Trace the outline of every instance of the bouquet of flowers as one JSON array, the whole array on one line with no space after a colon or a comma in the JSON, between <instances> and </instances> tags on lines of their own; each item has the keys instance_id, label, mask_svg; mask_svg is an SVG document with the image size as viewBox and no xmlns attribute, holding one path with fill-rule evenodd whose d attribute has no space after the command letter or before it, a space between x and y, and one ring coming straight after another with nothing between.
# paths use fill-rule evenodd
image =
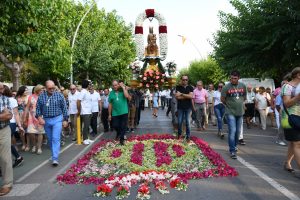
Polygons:
<instances>
[{"instance_id":1,"label":"bouquet of flowers","mask_svg":"<svg viewBox=\"0 0 300 200\"><path fill-rule=\"evenodd\" d=\"M146 199L150 199L150 191L149 186L145 183L144 183L140 185L138 191L138 193L136 198L139 199L143 200Z\"/></svg>"},{"instance_id":2,"label":"bouquet of flowers","mask_svg":"<svg viewBox=\"0 0 300 200\"><path fill-rule=\"evenodd\" d=\"M156 188L161 194L165 194L169 193L169 191L164 182L162 181L156 181L154 182L155 186L155 190Z\"/></svg>"},{"instance_id":3,"label":"bouquet of flowers","mask_svg":"<svg viewBox=\"0 0 300 200\"><path fill-rule=\"evenodd\" d=\"M140 72L141 68L138 60L136 61L135 61L129 65L129 67L132 71L133 74L138 74Z\"/></svg>"},{"instance_id":4,"label":"bouquet of flowers","mask_svg":"<svg viewBox=\"0 0 300 200\"><path fill-rule=\"evenodd\" d=\"M178 190L186 191L187 189L187 185L188 187L187 183L183 182L184 181L177 177L170 180L170 187L175 189Z\"/></svg>"},{"instance_id":5,"label":"bouquet of flowers","mask_svg":"<svg viewBox=\"0 0 300 200\"><path fill-rule=\"evenodd\" d=\"M155 70L148 70L143 74L139 75L140 87L152 89L158 89L166 80L166 76L165 74Z\"/></svg>"},{"instance_id":6,"label":"bouquet of flowers","mask_svg":"<svg viewBox=\"0 0 300 200\"><path fill-rule=\"evenodd\" d=\"M172 61L167 63L166 62L166 66L168 70L169 75L171 76L175 73L177 65L174 61Z\"/></svg>"},{"instance_id":7,"label":"bouquet of flowers","mask_svg":"<svg viewBox=\"0 0 300 200\"><path fill-rule=\"evenodd\" d=\"M119 186L117 190L116 200L117 199L122 199L126 198L130 195L130 191L128 186Z\"/></svg>"},{"instance_id":8,"label":"bouquet of flowers","mask_svg":"<svg viewBox=\"0 0 300 200\"><path fill-rule=\"evenodd\" d=\"M103 185L98 185L95 194L94 192L94 196L101 197L105 197L109 195L112 191L112 187L110 187L110 186L106 184L101 184Z\"/></svg>"}]
</instances>

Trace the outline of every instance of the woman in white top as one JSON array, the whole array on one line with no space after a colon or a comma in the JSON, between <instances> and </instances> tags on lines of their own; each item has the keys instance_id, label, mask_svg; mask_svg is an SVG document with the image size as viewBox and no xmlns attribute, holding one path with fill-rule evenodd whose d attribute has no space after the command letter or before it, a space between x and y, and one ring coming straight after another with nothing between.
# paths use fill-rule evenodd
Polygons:
<instances>
[{"instance_id":1,"label":"woman in white top","mask_svg":"<svg viewBox=\"0 0 300 200\"><path fill-rule=\"evenodd\" d=\"M212 104L213 102L214 112L217 119L218 129L218 136L220 136L223 140L224 136L224 133L222 131L223 119L225 112L225 107L223 103L221 101L221 92L223 87L223 83L219 83L218 86L218 90L214 91L213 99Z\"/></svg>"},{"instance_id":2,"label":"woman in white top","mask_svg":"<svg viewBox=\"0 0 300 200\"><path fill-rule=\"evenodd\" d=\"M256 95L255 100L256 98L255 105L256 109L259 111L261 120L261 128L264 130L266 130L266 126L267 112L268 102L267 104L267 99L264 87L259 87L259 91Z\"/></svg>"}]
</instances>

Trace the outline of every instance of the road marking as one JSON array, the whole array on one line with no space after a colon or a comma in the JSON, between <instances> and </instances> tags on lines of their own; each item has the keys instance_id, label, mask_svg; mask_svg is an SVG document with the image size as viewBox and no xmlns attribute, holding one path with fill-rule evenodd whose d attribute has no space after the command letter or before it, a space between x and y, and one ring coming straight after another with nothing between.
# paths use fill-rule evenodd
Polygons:
<instances>
[{"instance_id":1,"label":"road marking","mask_svg":"<svg viewBox=\"0 0 300 200\"><path fill-rule=\"evenodd\" d=\"M17 180L15 181L18 183L19 183L25 180L26 178L30 176L41 168L45 165L49 163L49 160L50 158L46 160L31 170ZM68 149L73 145L75 144L73 142L67 146L60 151L60 154L67 150Z\"/></svg>"},{"instance_id":2,"label":"road marking","mask_svg":"<svg viewBox=\"0 0 300 200\"><path fill-rule=\"evenodd\" d=\"M291 192L286 188L267 175L251 164L249 163L239 156L237 157L238 161L248 168L256 174L267 182L273 187L287 197L288 199L293 200L300 200L300 198L298 196Z\"/></svg>"},{"instance_id":3,"label":"road marking","mask_svg":"<svg viewBox=\"0 0 300 200\"><path fill-rule=\"evenodd\" d=\"M11 192L6 195L5 197L13 197L22 196L26 196L30 194L32 192L39 186L41 185L39 184L14 184Z\"/></svg>"},{"instance_id":4,"label":"road marking","mask_svg":"<svg viewBox=\"0 0 300 200\"><path fill-rule=\"evenodd\" d=\"M82 156L82 155L86 153L86 151L90 149L92 147L91 145L87 145L86 147L77 154L77 156L76 156L71 160L61 169L59 171L55 176L48 180L50 182L55 182L57 176L65 172L69 167L69 166ZM101 134L94 139L94 141L97 141L104 133L103 131Z\"/></svg>"}]
</instances>

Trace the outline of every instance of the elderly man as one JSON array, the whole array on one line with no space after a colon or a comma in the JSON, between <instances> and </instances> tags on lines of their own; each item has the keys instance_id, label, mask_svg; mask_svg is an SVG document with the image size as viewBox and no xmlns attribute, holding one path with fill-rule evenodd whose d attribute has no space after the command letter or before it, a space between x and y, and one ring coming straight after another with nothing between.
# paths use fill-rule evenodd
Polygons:
<instances>
[{"instance_id":1,"label":"elderly man","mask_svg":"<svg viewBox=\"0 0 300 200\"><path fill-rule=\"evenodd\" d=\"M109 100L109 108L108 106L109 118L108 116L109 121L112 121L113 127L116 131L117 132L116 139L120 139L120 145L124 145L124 138L128 121L128 103L131 99L131 97L128 93L127 87L125 86L123 82L119 82L115 80L112 82L112 86L113 90L110 92L108 102Z\"/></svg>"},{"instance_id":2,"label":"elderly man","mask_svg":"<svg viewBox=\"0 0 300 200\"><path fill-rule=\"evenodd\" d=\"M55 90L55 85L53 81L50 80L46 82L46 91L42 93L39 97L37 102L36 115L41 125L44 125L45 130L49 143L52 155L52 164L54 167L58 166L59 162L60 142L61 137L62 127L68 127L68 112L66 102L64 96L59 92Z\"/></svg>"},{"instance_id":3,"label":"elderly man","mask_svg":"<svg viewBox=\"0 0 300 200\"><path fill-rule=\"evenodd\" d=\"M216 126L216 120L214 112L214 108L213 101L215 90L214 91L214 86L213 84L209 84L208 91L207 90L208 99L207 97L208 104L208 108L206 114L206 121L208 125L209 117L213 126Z\"/></svg>"},{"instance_id":4,"label":"elderly man","mask_svg":"<svg viewBox=\"0 0 300 200\"><path fill-rule=\"evenodd\" d=\"M193 98L192 100L193 108L196 113L196 117L197 129L198 131L202 131L205 129L204 124L205 126L206 116L206 108L208 108L208 96L207 92L203 87L203 83L202 81L198 81L197 83L197 87L193 90Z\"/></svg>"},{"instance_id":5,"label":"elderly man","mask_svg":"<svg viewBox=\"0 0 300 200\"><path fill-rule=\"evenodd\" d=\"M76 141L77 135L77 112L78 114L77 105L77 101L79 97L80 93L77 90L76 86L73 83L70 87L70 92L68 96L69 106L69 113L71 125L71 132L73 136L72 141Z\"/></svg>"},{"instance_id":6,"label":"elderly man","mask_svg":"<svg viewBox=\"0 0 300 200\"><path fill-rule=\"evenodd\" d=\"M4 90L4 86L0 81L0 164L2 172L2 186L0 189L0 196L3 196L7 194L11 191L13 183L13 172L11 154L11 133L9 125L10 123L10 119L13 117L9 99L5 96L3 94Z\"/></svg>"}]
</instances>

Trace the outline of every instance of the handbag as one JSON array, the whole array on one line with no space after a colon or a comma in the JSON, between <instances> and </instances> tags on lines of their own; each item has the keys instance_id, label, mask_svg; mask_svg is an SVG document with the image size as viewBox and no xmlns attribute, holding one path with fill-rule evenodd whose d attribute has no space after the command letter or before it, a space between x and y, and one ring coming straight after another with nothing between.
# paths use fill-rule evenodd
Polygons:
<instances>
[{"instance_id":1,"label":"handbag","mask_svg":"<svg viewBox=\"0 0 300 200\"><path fill-rule=\"evenodd\" d=\"M288 121L292 128L296 130L300 131L300 116L292 114L289 114L289 113L285 105L284 106L284 101L283 103L283 107L285 111L288 116Z\"/></svg>"}]
</instances>

